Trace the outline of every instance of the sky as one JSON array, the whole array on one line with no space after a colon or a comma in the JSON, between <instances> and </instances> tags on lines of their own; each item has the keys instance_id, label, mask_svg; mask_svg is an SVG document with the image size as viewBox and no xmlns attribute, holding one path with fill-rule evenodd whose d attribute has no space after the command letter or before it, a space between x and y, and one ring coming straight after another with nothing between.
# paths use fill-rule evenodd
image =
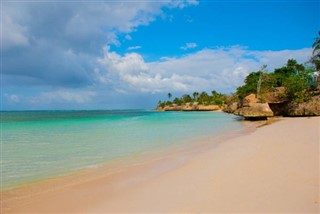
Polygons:
<instances>
[{"instance_id":1,"label":"sky","mask_svg":"<svg viewBox=\"0 0 320 214\"><path fill-rule=\"evenodd\" d=\"M246 76L251 72L257 71L265 63L269 72L278 67L284 66L288 59L295 59L300 63L306 63L312 54L311 46L320 29L320 0L235 0L199 1L195 0L131 1L44 1L2 0L1 5L1 110L48 110L81 109L147 109L156 107L158 100L166 100L169 91L173 97L205 91L209 93L213 90L223 93L232 93L242 84Z\"/></svg>"}]
</instances>

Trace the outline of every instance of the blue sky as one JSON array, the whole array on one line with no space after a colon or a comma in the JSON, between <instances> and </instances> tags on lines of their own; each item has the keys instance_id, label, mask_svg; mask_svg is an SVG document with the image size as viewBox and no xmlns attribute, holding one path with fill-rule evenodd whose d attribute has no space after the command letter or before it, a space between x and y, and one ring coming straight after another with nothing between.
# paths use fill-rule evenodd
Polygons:
<instances>
[{"instance_id":1,"label":"blue sky","mask_svg":"<svg viewBox=\"0 0 320 214\"><path fill-rule=\"evenodd\" d=\"M197 44L197 48L192 51L204 48L213 48L221 46L239 45L246 46L254 50L271 50L298 49L310 46L319 27L319 2L297 1L290 3L283 1L204 1L195 7L189 7L182 10L167 10L167 18L158 17L157 21L147 26L140 26L137 31L130 35L135 39L126 42L116 50L125 51L128 45L144 47L141 53L150 53L158 57L162 55L177 56L186 53L182 50L179 50L179 47L189 42L193 42ZM316 29L313 33L311 29Z\"/></svg>"},{"instance_id":2,"label":"blue sky","mask_svg":"<svg viewBox=\"0 0 320 214\"><path fill-rule=\"evenodd\" d=\"M320 1L267 1L263 0L259 1L204 1L188 0L174 1L104 1L94 2L72 1L67 2L43 1L1 1L1 51L2 55L1 88L2 110L65 109L108 109L131 108L153 108L159 99L164 100L170 91L175 97L187 93L216 90L223 93L233 92L241 84L248 73L258 70L261 65L267 64L270 71L285 64L288 59L293 58L302 63L307 61L311 54L311 46L320 28Z\"/></svg>"}]
</instances>

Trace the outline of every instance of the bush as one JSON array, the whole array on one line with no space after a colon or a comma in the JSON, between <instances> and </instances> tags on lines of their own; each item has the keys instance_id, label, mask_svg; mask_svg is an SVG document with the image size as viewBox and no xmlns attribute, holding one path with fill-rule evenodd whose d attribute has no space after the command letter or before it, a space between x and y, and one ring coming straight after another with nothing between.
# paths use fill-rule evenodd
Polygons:
<instances>
[{"instance_id":1,"label":"bush","mask_svg":"<svg viewBox=\"0 0 320 214\"><path fill-rule=\"evenodd\" d=\"M252 93L257 93L257 88L259 79L262 72L258 71L259 72L253 72L248 75L245 80L245 84L244 85L237 88L237 92L236 92L240 99L242 99L246 96Z\"/></svg>"},{"instance_id":2,"label":"bush","mask_svg":"<svg viewBox=\"0 0 320 214\"><path fill-rule=\"evenodd\" d=\"M299 103L304 102L310 99L309 87L308 80L307 76L305 72L302 72L297 75L291 76L285 80L284 85L286 88L286 90L287 98L292 101Z\"/></svg>"}]
</instances>

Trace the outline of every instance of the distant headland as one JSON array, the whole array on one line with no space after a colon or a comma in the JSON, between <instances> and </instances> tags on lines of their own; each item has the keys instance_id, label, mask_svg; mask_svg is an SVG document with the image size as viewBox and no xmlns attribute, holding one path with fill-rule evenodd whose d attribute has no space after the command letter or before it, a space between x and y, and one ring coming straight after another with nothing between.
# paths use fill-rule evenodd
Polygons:
<instances>
[{"instance_id":1,"label":"distant headland","mask_svg":"<svg viewBox=\"0 0 320 214\"><path fill-rule=\"evenodd\" d=\"M236 92L228 95L219 93L214 90L209 94L206 92L194 92L192 95L186 94L179 98L175 97L171 102L172 94L168 93L168 101L159 101L156 110L161 111L212 111L221 110L228 113L233 113L242 116L247 119L264 119L275 116L320 116L320 36L314 41L312 56L308 62L300 64L294 59L289 59L284 67L277 68L272 72L267 72L267 65L261 66L260 71L252 72L245 78L243 85L237 88Z\"/></svg>"}]
</instances>

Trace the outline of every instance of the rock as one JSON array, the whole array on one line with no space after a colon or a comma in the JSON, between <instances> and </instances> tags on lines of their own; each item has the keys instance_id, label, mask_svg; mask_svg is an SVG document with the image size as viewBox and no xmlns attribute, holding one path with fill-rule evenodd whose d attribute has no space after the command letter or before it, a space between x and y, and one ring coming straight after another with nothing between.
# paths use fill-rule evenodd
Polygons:
<instances>
[{"instance_id":1,"label":"rock","mask_svg":"<svg viewBox=\"0 0 320 214\"><path fill-rule=\"evenodd\" d=\"M244 107L240 108L234 112L234 114L245 117L247 119L266 119L266 118L274 116L274 115L268 104L269 103L255 103L255 105L250 107Z\"/></svg>"},{"instance_id":2,"label":"rock","mask_svg":"<svg viewBox=\"0 0 320 214\"><path fill-rule=\"evenodd\" d=\"M204 105L193 103L194 104L189 103L181 106L174 104L173 104L169 106L165 106L164 108L156 109L159 111L214 111L222 109L217 105Z\"/></svg>"},{"instance_id":3,"label":"rock","mask_svg":"<svg viewBox=\"0 0 320 214\"><path fill-rule=\"evenodd\" d=\"M159 111L164 111L164 108L160 107L158 107L152 110Z\"/></svg>"},{"instance_id":4,"label":"rock","mask_svg":"<svg viewBox=\"0 0 320 214\"><path fill-rule=\"evenodd\" d=\"M213 111L220 110L220 107L217 105L198 105L198 109L196 110L201 111Z\"/></svg>"},{"instance_id":5,"label":"rock","mask_svg":"<svg viewBox=\"0 0 320 214\"><path fill-rule=\"evenodd\" d=\"M227 113L233 113L238 109L238 105L240 105L236 102L234 102L230 104L225 106L224 107L222 110Z\"/></svg>"},{"instance_id":6,"label":"rock","mask_svg":"<svg viewBox=\"0 0 320 214\"><path fill-rule=\"evenodd\" d=\"M268 104L269 103L260 103L255 94L250 94L243 99L242 103L242 107L238 109L234 112L234 114L245 117L245 119L252 120L262 119L266 119L269 117L270 117L274 116L273 112Z\"/></svg>"},{"instance_id":7,"label":"rock","mask_svg":"<svg viewBox=\"0 0 320 214\"><path fill-rule=\"evenodd\" d=\"M275 88L271 91L267 93L263 94L263 96L262 96L265 102L270 103L284 103L288 101L286 97L286 91L285 87L279 87Z\"/></svg>"},{"instance_id":8,"label":"rock","mask_svg":"<svg viewBox=\"0 0 320 214\"><path fill-rule=\"evenodd\" d=\"M182 107L177 105L172 105L170 106L166 106L162 109L165 111L182 111Z\"/></svg>"},{"instance_id":9,"label":"rock","mask_svg":"<svg viewBox=\"0 0 320 214\"><path fill-rule=\"evenodd\" d=\"M255 105L258 101L256 95L252 93L253 94L251 94L247 96L243 99L243 107L251 107Z\"/></svg>"},{"instance_id":10,"label":"rock","mask_svg":"<svg viewBox=\"0 0 320 214\"><path fill-rule=\"evenodd\" d=\"M287 108L288 102L285 102L281 103L268 103L271 110L273 111L275 117L276 116L281 116L286 115Z\"/></svg>"},{"instance_id":11,"label":"rock","mask_svg":"<svg viewBox=\"0 0 320 214\"><path fill-rule=\"evenodd\" d=\"M198 108L196 104L189 104L182 106L182 111L196 111Z\"/></svg>"},{"instance_id":12,"label":"rock","mask_svg":"<svg viewBox=\"0 0 320 214\"><path fill-rule=\"evenodd\" d=\"M293 102L289 103L286 107L285 116L320 116L320 96L313 96L310 101L298 104Z\"/></svg>"}]
</instances>

